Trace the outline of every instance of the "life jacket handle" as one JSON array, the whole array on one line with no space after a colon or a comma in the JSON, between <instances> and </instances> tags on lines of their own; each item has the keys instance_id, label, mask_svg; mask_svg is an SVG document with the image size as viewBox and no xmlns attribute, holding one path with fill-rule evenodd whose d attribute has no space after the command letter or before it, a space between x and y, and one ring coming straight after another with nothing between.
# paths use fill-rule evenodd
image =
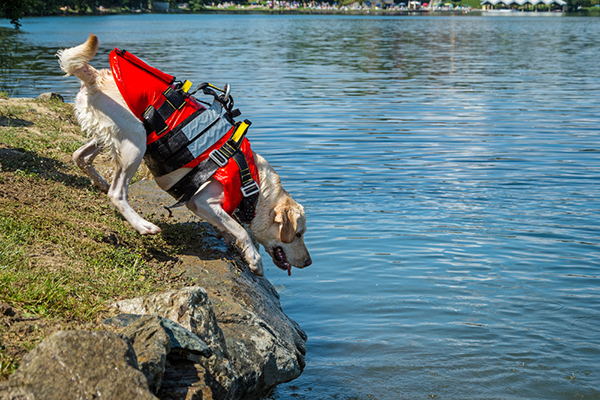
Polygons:
<instances>
[{"instance_id":1,"label":"life jacket handle","mask_svg":"<svg viewBox=\"0 0 600 400\"><path fill-rule=\"evenodd\" d=\"M230 93L231 86L228 84L225 85L224 90L212 84L207 82L203 82L197 86L195 90L189 93L189 95L193 95L201 90L206 95L210 95L223 106L232 119L242 114L239 110L233 110L234 100Z\"/></svg>"}]
</instances>

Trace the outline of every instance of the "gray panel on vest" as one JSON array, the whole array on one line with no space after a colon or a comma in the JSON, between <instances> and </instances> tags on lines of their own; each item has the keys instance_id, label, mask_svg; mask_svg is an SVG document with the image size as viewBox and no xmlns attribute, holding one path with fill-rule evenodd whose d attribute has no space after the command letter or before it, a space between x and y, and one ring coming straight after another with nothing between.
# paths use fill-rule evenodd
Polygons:
<instances>
[{"instance_id":1,"label":"gray panel on vest","mask_svg":"<svg viewBox=\"0 0 600 400\"><path fill-rule=\"evenodd\" d=\"M221 118L222 107L216 101L212 106L198 116L181 130L189 140L194 140L187 146L194 158L198 157L212 146L218 141L230 130L232 126L227 120ZM215 122L217 121L214 126L195 140L194 139L208 126Z\"/></svg>"},{"instance_id":2,"label":"gray panel on vest","mask_svg":"<svg viewBox=\"0 0 600 400\"><path fill-rule=\"evenodd\" d=\"M197 157L206 151L218 141L230 130L232 126L229 122L224 119L219 119L215 125L196 140L188 145L188 149L192 154L195 159ZM194 123L192 121L184 130ZM200 129L202 129L207 125L201 125ZM186 131L186 136L188 134Z\"/></svg>"}]
</instances>

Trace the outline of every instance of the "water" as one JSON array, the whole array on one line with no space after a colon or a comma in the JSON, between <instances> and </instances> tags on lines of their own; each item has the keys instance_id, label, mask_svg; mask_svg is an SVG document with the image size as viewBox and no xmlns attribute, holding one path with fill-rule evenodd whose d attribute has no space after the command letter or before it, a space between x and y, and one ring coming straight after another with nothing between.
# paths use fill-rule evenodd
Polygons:
<instances>
[{"instance_id":1,"label":"water","mask_svg":"<svg viewBox=\"0 0 600 400\"><path fill-rule=\"evenodd\" d=\"M102 45L93 65L107 66L107 53L115 46L127 49L165 71L196 82L231 83L236 103L253 123L250 134L254 149L266 157L280 173L285 186L307 209L309 228L306 239L315 263L309 269L294 270L291 278L267 262L266 276L279 288L284 310L309 333L306 371L299 379L278 387L271 399L600 399L600 50L600 18L550 17L382 17L199 15L144 15L128 16L24 19L24 34L9 40L19 61L1 75L0 86L17 96L32 96L53 89L72 99L80 85L75 78L62 78L53 55L57 49L84 42L89 31L98 35Z\"/></svg>"}]
</instances>

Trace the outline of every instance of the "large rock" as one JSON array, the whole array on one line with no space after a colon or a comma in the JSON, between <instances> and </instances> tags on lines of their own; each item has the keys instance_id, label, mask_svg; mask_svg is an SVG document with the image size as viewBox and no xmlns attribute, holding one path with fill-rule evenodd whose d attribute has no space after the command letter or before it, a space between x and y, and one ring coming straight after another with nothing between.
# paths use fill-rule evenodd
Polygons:
<instances>
[{"instance_id":1,"label":"large rock","mask_svg":"<svg viewBox=\"0 0 600 400\"><path fill-rule=\"evenodd\" d=\"M205 290L199 287L189 287L176 291L164 292L145 297L119 301L113 304L117 308L123 313L138 314L146 314L160 316L177 323L191 332L207 345L210 350L210 357L201 357L195 361L185 360L177 360L170 357L167 361L166 371L159 396L163 398L189 398L188 390L196 390L201 399L226 399L231 398L231 393L237 392L237 384L230 363L224 336L218 325L212 307ZM175 365L181 370L181 376L173 376L172 371Z\"/></svg>"},{"instance_id":2,"label":"large rock","mask_svg":"<svg viewBox=\"0 0 600 400\"><path fill-rule=\"evenodd\" d=\"M139 371L133 347L124 335L103 331L92 332L88 331L60 331L46 338L33 350L24 357L21 366L9 379L0 386L0 400L23 400L27 399L44 400L91 399L95 398L121 400L134 399L158 399L150 392L146 377Z\"/></svg>"},{"instance_id":3,"label":"large rock","mask_svg":"<svg viewBox=\"0 0 600 400\"><path fill-rule=\"evenodd\" d=\"M170 340L171 344L171 353L179 355L182 358L187 358L191 361L197 361L200 356L209 357L212 353L209 347L199 338L188 330L168 319L156 316L145 316L133 314L121 314L103 321L104 324L117 328L123 328L128 327L121 332L130 338L130 333L133 328L129 326L138 320L143 319L150 322L154 319L160 322L161 327L164 329ZM142 328L146 324L141 324Z\"/></svg>"},{"instance_id":4,"label":"large rock","mask_svg":"<svg viewBox=\"0 0 600 400\"><path fill-rule=\"evenodd\" d=\"M132 344L136 355L139 370L146 376L150 390L155 394L160 388L165 368L167 356L171 350L171 341L159 317L151 316L145 316L124 328L122 333L128 337Z\"/></svg>"},{"instance_id":5,"label":"large rock","mask_svg":"<svg viewBox=\"0 0 600 400\"><path fill-rule=\"evenodd\" d=\"M218 323L224 333L233 368L238 379L239 397L246 399L262 398L278 384L290 381L300 376L305 366L306 342L307 336L297 323L288 317L282 310L278 293L267 278L254 276L248 268L238 269L236 264L220 260L216 260L211 263L211 274L202 273L202 267L190 260L184 267L188 276L194 276L198 283L206 289L214 303L220 304L216 313ZM211 278L215 276L225 276L229 279L218 281Z\"/></svg>"},{"instance_id":6,"label":"large rock","mask_svg":"<svg viewBox=\"0 0 600 400\"><path fill-rule=\"evenodd\" d=\"M203 260L190 256L184 256L180 267L187 276L195 280L202 287L190 287L177 291L167 292L147 297L120 301L113 304L123 313L159 315L181 325L199 337L215 353L209 359L192 361L169 355L159 397L163 398L184 399L188 393L181 386L185 384L190 391L203 391L204 399L211 398L258 399L263 397L278 384L292 380L300 376L305 365L306 335L302 329L282 311L277 292L267 278L254 276L247 267L240 269L236 266L244 264L219 260ZM217 382L217 390L213 389Z\"/></svg>"},{"instance_id":7,"label":"large rock","mask_svg":"<svg viewBox=\"0 0 600 400\"><path fill-rule=\"evenodd\" d=\"M158 393L160 388L163 387L162 394L168 394L168 398L178 397L186 398L189 390L188 386L193 386L198 380L198 370L204 371L200 361L211 356L212 352L208 346L193 333L174 322L158 316L127 314L121 314L103 321L104 324L117 330L127 336L132 343L136 354L139 368L146 377L153 393ZM195 372L191 381L180 376L174 380L172 376L181 375L183 365ZM167 367L167 386L162 385L164 375ZM179 393L177 396L172 396L173 391ZM208 391L208 387L203 388ZM198 366L194 367L197 362Z\"/></svg>"}]
</instances>

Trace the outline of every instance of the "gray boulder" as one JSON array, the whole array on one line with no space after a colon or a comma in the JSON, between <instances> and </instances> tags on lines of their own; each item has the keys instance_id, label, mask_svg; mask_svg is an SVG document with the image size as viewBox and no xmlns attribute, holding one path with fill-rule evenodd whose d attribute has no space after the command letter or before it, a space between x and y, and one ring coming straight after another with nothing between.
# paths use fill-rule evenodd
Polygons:
<instances>
[{"instance_id":1,"label":"gray boulder","mask_svg":"<svg viewBox=\"0 0 600 400\"><path fill-rule=\"evenodd\" d=\"M195 360L183 359L178 359L177 354L168 357L166 369L159 394L160 398L188 398L190 391L197 391L201 399L229 399L237 390L235 377L230 363L224 336L217 323L212 307L205 290L199 287L188 287L177 291L164 292L146 297L124 300L116 302L112 305L124 313L156 315L170 320L180 325L198 337L210 350L208 357L199 357Z\"/></svg>"},{"instance_id":2,"label":"gray boulder","mask_svg":"<svg viewBox=\"0 0 600 400\"><path fill-rule=\"evenodd\" d=\"M103 331L92 332L88 331L60 331L46 338L33 350L24 357L21 366L10 378L0 386L0 399L5 400L29 399L48 400L92 399L96 398L120 400L135 399L157 400L150 391L146 377L139 371L133 347L124 335Z\"/></svg>"},{"instance_id":3,"label":"gray boulder","mask_svg":"<svg viewBox=\"0 0 600 400\"><path fill-rule=\"evenodd\" d=\"M165 368L166 359L171 350L171 342L170 338L166 332L159 317L145 316L124 328L122 333L128 337L134 348L139 370L146 376L150 390L155 394L160 388Z\"/></svg>"},{"instance_id":4,"label":"gray boulder","mask_svg":"<svg viewBox=\"0 0 600 400\"><path fill-rule=\"evenodd\" d=\"M103 321L104 324L118 328L123 328L143 318L153 318L159 320L162 327L169 337L171 344L171 354L178 354L183 358L187 358L191 361L197 361L198 357L209 357L212 353L209 347L195 335L188 330L170 320L156 316L145 316L133 314L120 314L116 316ZM125 334L131 339L127 331L121 331Z\"/></svg>"}]
</instances>

